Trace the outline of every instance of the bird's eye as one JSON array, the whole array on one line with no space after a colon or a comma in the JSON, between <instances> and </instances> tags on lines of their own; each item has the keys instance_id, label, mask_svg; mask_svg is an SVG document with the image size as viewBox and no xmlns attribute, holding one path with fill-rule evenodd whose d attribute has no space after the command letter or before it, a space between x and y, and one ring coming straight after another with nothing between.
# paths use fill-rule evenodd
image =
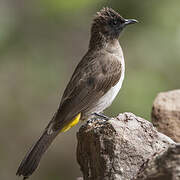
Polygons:
<instances>
[{"instance_id":1,"label":"bird's eye","mask_svg":"<svg viewBox=\"0 0 180 180\"><path fill-rule=\"evenodd\" d=\"M117 20L114 20L113 23L113 25L117 25Z\"/></svg>"},{"instance_id":2,"label":"bird's eye","mask_svg":"<svg viewBox=\"0 0 180 180\"><path fill-rule=\"evenodd\" d=\"M111 20L109 23L111 27L116 27L118 24L119 23L117 19L113 19L115 20Z\"/></svg>"}]
</instances>

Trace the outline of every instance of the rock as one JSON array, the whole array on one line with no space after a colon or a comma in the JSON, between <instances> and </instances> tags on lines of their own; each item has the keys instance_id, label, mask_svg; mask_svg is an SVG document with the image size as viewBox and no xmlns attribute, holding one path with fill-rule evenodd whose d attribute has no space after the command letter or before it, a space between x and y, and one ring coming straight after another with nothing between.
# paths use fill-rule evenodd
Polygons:
<instances>
[{"instance_id":1,"label":"rock","mask_svg":"<svg viewBox=\"0 0 180 180\"><path fill-rule=\"evenodd\" d=\"M159 93L155 100L153 104L152 113L152 122L155 127L161 132L172 138L175 142L180 142L180 90L174 90L172 91Z\"/></svg>"},{"instance_id":2,"label":"rock","mask_svg":"<svg viewBox=\"0 0 180 180\"><path fill-rule=\"evenodd\" d=\"M117 116L117 117L105 122L99 119L92 123L88 123L81 127L77 135L78 142L77 149L77 159L83 173L83 180L132 180L137 179L140 177L147 178L146 174L143 177L143 172L147 170L149 166L148 162L155 157L161 153L161 158L168 150L170 146L175 145L175 142L165 135L157 131L150 122L131 113L124 113ZM177 167L180 168L180 163ZM163 166L160 163L159 166Z\"/></svg>"},{"instance_id":3,"label":"rock","mask_svg":"<svg viewBox=\"0 0 180 180\"><path fill-rule=\"evenodd\" d=\"M144 163L139 172L137 176L137 180L180 180L180 144L171 144L166 151L163 151L158 154L158 153L153 155L153 156Z\"/></svg>"}]
</instances>

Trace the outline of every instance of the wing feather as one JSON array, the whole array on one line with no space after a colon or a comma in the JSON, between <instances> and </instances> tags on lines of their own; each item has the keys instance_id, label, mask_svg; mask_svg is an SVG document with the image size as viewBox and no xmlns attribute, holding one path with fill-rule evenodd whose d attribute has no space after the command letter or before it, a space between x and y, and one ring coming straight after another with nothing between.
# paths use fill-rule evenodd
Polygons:
<instances>
[{"instance_id":1,"label":"wing feather","mask_svg":"<svg viewBox=\"0 0 180 180\"><path fill-rule=\"evenodd\" d=\"M85 56L83 60L79 63L72 76L70 81L65 90L58 110L56 115L55 122L53 128L55 130L62 128L63 124L67 123L73 119L77 114L86 110L99 99L112 87L116 85L120 78L121 74L121 62L117 58L117 57L111 54L107 54L101 53L99 55L89 59Z\"/></svg>"}]
</instances>

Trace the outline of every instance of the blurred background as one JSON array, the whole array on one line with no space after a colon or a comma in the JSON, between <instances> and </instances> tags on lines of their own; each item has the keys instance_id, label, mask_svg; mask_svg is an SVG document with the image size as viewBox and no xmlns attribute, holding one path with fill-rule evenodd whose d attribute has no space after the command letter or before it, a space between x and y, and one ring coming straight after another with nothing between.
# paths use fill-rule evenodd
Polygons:
<instances>
[{"instance_id":1,"label":"blurred background","mask_svg":"<svg viewBox=\"0 0 180 180\"><path fill-rule=\"evenodd\" d=\"M116 0L50 0L29 1L17 0L1 0L0 3L0 111L0 139L1 143L0 154L0 179L6 180L15 179L19 179L15 175L18 165L25 154L32 144L36 141L56 110L65 87L75 67L87 50L90 33L91 22L94 14L104 6L109 6L121 13L124 17L137 19L140 23L126 29L120 39L121 44L123 49L126 63L126 75L123 86L118 96L113 104L105 113L110 116L115 116L119 113L129 111L150 120L150 114L153 101L158 92L180 88L180 17L179 11L180 1L171 1L167 0L161 1L126 0L122 1ZM58 137L55 142L41 162L40 168L36 172L31 179L36 180L74 180L82 174L76 161L76 133L80 125Z\"/></svg>"}]
</instances>

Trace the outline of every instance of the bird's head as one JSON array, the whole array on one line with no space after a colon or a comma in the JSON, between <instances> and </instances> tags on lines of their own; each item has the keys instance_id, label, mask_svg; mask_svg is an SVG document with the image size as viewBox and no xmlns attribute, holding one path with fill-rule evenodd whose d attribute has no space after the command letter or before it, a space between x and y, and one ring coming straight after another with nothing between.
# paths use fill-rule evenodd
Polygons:
<instances>
[{"instance_id":1,"label":"bird's head","mask_svg":"<svg viewBox=\"0 0 180 180\"><path fill-rule=\"evenodd\" d=\"M91 36L96 36L99 34L105 38L112 39L117 39L122 30L128 25L133 24L138 22L137 20L133 19L125 19L119 14L111 8L105 7L107 8L104 8L98 12L97 13L93 21L91 31Z\"/></svg>"}]
</instances>

